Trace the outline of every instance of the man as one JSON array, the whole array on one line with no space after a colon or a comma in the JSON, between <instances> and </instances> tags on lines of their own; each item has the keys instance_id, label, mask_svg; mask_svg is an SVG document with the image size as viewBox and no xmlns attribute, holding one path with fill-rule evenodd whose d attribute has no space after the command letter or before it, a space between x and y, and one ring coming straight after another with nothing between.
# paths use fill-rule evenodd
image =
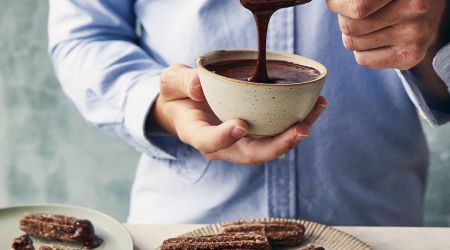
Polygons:
<instances>
[{"instance_id":1,"label":"man","mask_svg":"<svg viewBox=\"0 0 450 250\"><path fill-rule=\"evenodd\" d=\"M302 6L279 10L271 20L268 42L268 49L286 51L311 57L325 64L330 72L323 93L330 105L313 126L314 121L328 104L322 97L305 123L294 125L284 133L271 138L253 139L246 137L248 126L244 121L237 119L216 124L204 99L193 58L212 50L256 48L255 24L250 13L236 0L142 0L138 1L124 0L50 0L50 16L49 20L50 50L57 74L64 90L84 117L97 128L118 136L143 152L137 172L133 189L129 219L130 223L209 223L236 219L260 217L281 217L300 218L329 224L418 226L422 224L424 194L428 161L428 151L416 109L420 110L432 125L437 126L450 120L449 78L448 74L450 47L444 47L448 40L448 5L446 0L387 0L375 1L353 0L316 0ZM136 25L140 27L140 36L135 31Z\"/></svg>"}]
</instances>

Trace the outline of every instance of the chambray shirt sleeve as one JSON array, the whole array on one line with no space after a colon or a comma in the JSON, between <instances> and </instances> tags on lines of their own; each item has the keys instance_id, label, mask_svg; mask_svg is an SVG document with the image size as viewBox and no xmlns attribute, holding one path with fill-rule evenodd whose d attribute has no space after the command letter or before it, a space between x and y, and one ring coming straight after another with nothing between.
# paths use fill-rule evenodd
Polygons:
<instances>
[{"instance_id":1,"label":"chambray shirt sleeve","mask_svg":"<svg viewBox=\"0 0 450 250\"><path fill-rule=\"evenodd\" d=\"M426 79L418 79L412 72L408 71L402 71L396 70L401 80L408 95L412 101L419 110L422 115L428 122L432 127L436 127L445 124L450 121L450 113L446 113L438 110L435 110L428 106L422 94L417 85L419 81L426 81ZM445 83L450 93L450 44L448 44L440 50L438 52L434 58L433 62L433 66L436 72L439 76Z\"/></svg>"},{"instance_id":2,"label":"chambray shirt sleeve","mask_svg":"<svg viewBox=\"0 0 450 250\"><path fill-rule=\"evenodd\" d=\"M153 102L159 93L159 79L163 66L158 63L138 45L138 37L135 31L135 18L133 8L134 0L49 0L49 51L52 58L57 76L65 93L85 119L96 128L119 137L136 148L137 150L156 157L169 158L173 157L149 141L144 130L146 116Z\"/></svg>"}]
</instances>

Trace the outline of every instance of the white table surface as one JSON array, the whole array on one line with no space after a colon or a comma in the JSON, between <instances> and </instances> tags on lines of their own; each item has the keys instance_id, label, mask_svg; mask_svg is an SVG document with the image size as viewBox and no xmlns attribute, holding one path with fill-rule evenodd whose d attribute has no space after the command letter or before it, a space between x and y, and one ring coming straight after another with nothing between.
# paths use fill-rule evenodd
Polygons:
<instances>
[{"instance_id":1,"label":"white table surface","mask_svg":"<svg viewBox=\"0 0 450 250\"><path fill-rule=\"evenodd\" d=\"M369 245L375 250L450 250L450 228L433 228L383 227L335 227L356 237ZM201 225L125 225L131 234L134 240L136 250L152 250L158 247L165 239L179 235L203 226Z\"/></svg>"}]
</instances>

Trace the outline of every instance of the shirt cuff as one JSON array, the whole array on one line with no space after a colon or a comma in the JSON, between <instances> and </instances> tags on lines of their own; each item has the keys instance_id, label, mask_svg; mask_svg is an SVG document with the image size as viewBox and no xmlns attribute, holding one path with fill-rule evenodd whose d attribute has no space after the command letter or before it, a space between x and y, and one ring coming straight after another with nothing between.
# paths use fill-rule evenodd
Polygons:
<instances>
[{"instance_id":1,"label":"shirt cuff","mask_svg":"<svg viewBox=\"0 0 450 250\"><path fill-rule=\"evenodd\" d=\"M445 83L449 89L450 92L450 43L440 49L436 55L433 60L433 66L435 70L438 75Z\"/></svg>"},{"instance_id":2,"label":"shirt cuff","mask_svg":"<svg viewBox=\"0 0 450 250\"><path fill-rule=\"evenodd\" d=\"M450 114L440 111L432 109L426 102L424 97L419 89L417 84L420 80L410 71L405 71L395 70L400 78L403 85L410 99L419 111L422 117L433 127L437 127L445 124L450 121Z\"/></svg>"},{"instance_id":3,"label":"shirt cuff","mask_svg":"<svg viewBox=\"0 0 450 250\"><path fill-rule=\"evenodd\" d=\"M145 128L146 120L149 112L154 102L159 94L159 87L160 75L148 77L142 79L129 91L126 103L124 108L125 112L124 124L129 133L133 138L136 143L143 152L151 156L164 159L176 160L176 158L172 155L154 143L146 137Z\"/></svg>"}]
</instances>

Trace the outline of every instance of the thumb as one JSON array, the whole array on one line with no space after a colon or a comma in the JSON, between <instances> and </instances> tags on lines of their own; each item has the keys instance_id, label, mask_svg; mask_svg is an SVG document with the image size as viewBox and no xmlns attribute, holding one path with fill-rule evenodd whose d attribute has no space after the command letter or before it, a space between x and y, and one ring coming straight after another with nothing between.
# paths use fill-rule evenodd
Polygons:
<instances>
[{"instance_id":1,"label":"thumb","mask_svg":"<svg viewBox=\"0 0 450 250\"><path fill-rule=\"evenodd\" d=\"M197 69L193 69L185 65L177 64L178 65L173 65L165 69L162 74L160 80L160 94L162 98L166 101L170 101L180 99L189 98L195 101L203 101L205 98L202 90L198 73Z\"/></svg>"},{"instance_id":2,"label":"thumb","mask_svg":"<svg viewBox=\"0 0 450 250\"><path fill-rule=\"evenodd\" d=\"M184 124L191 124L178 131L180 138L184 138L184 142L190 144L202 153L209 154L225 149L231 146L242 138L247 135L249 127L245 121L238 119L232 119L234 120L229 120L217 126L211 125L203 121L198 121L189 123L185 122Z\"/></svg>"}]
</instances>

